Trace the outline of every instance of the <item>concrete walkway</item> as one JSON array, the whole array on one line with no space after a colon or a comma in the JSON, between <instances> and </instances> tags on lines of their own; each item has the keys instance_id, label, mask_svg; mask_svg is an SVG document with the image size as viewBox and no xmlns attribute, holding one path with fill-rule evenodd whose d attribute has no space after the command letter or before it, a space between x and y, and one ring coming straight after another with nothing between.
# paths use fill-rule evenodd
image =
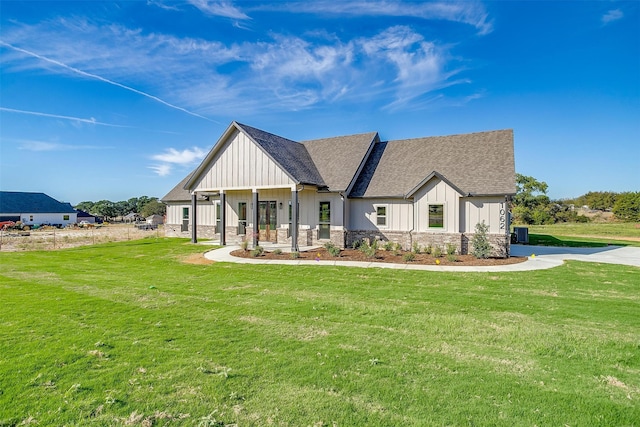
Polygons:
<instances>
[{"instance_id":1,"label":"concrete walkway","mask_svg":"<svg viewBox=\"0 0 640 427\"><path fill-rule=\"evenodd\" d=\"M322 265L370 268L381 268L405 270L474 272L494 272L527 271L552 268L563 264L564 260L573 260L630 265L640 267L640 247L609 246L601 248L571 248L519 245L511 245L511 256L528 256L527 261L515 264L487 266L459 266L404 264L396 264L377 262L361 262L334 260L323 260L319 261L305 260L274 260L255 258L243 258L231 256L231 252L240 248L236 246L227 246L204 253L206 258L218 262L258 264L309 265ZM271 251L279 247L284 253L291 250L283 246L273 245L266 245L264 250ZM301 248L301 251L312 250L318 247Z\"/></svg>"}]
</instances>

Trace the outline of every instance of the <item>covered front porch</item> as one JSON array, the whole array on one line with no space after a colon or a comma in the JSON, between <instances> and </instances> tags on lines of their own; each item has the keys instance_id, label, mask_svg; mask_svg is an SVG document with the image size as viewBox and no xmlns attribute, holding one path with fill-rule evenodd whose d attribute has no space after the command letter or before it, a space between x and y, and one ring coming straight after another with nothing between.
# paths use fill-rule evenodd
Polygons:
<instances>
[{"instance_id":1,"label":"covered front porch","mask_svg":"<svg viewBox=\"0 0 640 427\"><path fill-rule=\"evenodd\" d=\"M304 186L295 185L282 188L207 189L199 189L191 193L192 214L190 218L191 242L198 243L197 211L196 200L203 197L207 198L215 207L214 232L220 245L238 244L245 240L254 247L260 245L270 244L287 245L291 251L299 251L300 246L310 246L311 240L308 235L310 230L310 226L305 226L300 231L300 193L305 190Z\"/></svg>"}]
</instances>

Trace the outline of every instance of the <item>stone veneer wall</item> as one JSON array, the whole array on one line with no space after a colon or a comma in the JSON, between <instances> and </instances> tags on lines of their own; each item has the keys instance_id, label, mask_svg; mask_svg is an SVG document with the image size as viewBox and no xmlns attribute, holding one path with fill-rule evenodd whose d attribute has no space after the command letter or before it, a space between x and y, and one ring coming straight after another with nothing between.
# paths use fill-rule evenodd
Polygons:
<instances>
[{"instance_id":1,"label":"stone veneer wall","mask_svg":"<svg viewBox=\"0 0 640 427\"><path fill-rule=\"evenodd\" d=\"M506 258L510 255L510 236L503 234L490 234L488 232L486 236L492 248L490 256ZM465 233L462 238L462 246L466 253L470 254L473 250L472 241L474 233Z\"/></svg>"},{"instance_id":2,"label":"stone veneer wall","mask_svg":"<svg viewBox=\"0 0 640 427\"><path fill-rule=\"evenodd\" d=\"M396 231L363 230L362 230L351 230L346 233L346 246L350 248L352 247L354 242L360 242L367 239L370 242L377 240L384 242L389 241L399 243L403 249L410 250L412 246L412 238L410 232Z\"/></svg>"},{"instance_id":3,"label":"stone veneer wall","mask_svg":"<svg viewBox=\"0 0 640 427\"><path fill-rule=\"evenodd\" d=\"M412 234L412 245L415 241L423 248L430 246L432 249L438 247L441 249L442 253L447 253L447 245L454 245L456 248L456 253L461 254L465 254L462 242L462 233L432 233L416 232Z\"/></svg>"}]
</instances>

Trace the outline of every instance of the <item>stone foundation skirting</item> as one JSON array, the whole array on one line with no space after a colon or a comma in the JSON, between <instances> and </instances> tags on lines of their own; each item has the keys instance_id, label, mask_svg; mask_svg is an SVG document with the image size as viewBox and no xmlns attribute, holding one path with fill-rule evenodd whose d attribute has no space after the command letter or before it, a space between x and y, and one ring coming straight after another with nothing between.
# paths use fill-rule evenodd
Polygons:
<instances>
[{"instance_id":1,"label":"stone foundation skirting","mask_svg":"<svg viewBox=\"0 0 640 427\"><path fill-rule=\"evenodd\" d=\"M505 258L510 256L510 236L503 234L487 234L486 236L492 248L490 255L492 257L498 257ZM462 245L464 252L469 254L472 253L473 249L472 241L475 233L465 233L462 237Z\"/></svg>"},{"instance_id":2,"label":"stone foundation skirting","mask_svg":"<svg viewBox=\"0 0 640 427\"><path fill-rule=\"evenodd\" d=\"M412 238L410 232L396 231L366 230L354 230L346 232L346 246L351 248L355 242L369 241L370 242L377 240L381 242L386 242L388 241L401 244L402 249L410 250L412 246Z\"/></svg>"},{"instance_id":3,"label":"stone foundation skirting","mask_svg":"<svg viewBox=\"0 0 640 427\"><path fill-rule=\"evenodd\" d=\"M462 246L462 233L433 233L417 232L412 234L412 245L416 243L421 246L422 249L429 247L432 249L439 248L441 252L446 254L449 245L453 245L456 249L456 254L466 254Z\"/></svg>"}]
</instances>

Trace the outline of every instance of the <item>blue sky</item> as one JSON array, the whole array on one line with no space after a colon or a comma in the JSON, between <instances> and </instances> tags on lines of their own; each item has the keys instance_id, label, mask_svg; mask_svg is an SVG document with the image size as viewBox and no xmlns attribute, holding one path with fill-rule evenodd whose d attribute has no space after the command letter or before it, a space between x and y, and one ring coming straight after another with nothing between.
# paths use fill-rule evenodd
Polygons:
<instances>
[{"instance_id":1,"label":"blue sky","mask_svg":"<svg viewBox=\"0 0 640 427\"><path fill-rule=\"evenodd\" d=\"M4 191L42 191L61 201L119 201L143 195L161 197L198 164L233 119L296 140L378 131L383 140L453 134L511 128L515 134L516 171L547 182L551 198L575 197L590 191L640 191L640 1L491 2L341 1L136 1L114 2L4 1L0 2L0 188Z\"/></svg>"}]
</instances>

